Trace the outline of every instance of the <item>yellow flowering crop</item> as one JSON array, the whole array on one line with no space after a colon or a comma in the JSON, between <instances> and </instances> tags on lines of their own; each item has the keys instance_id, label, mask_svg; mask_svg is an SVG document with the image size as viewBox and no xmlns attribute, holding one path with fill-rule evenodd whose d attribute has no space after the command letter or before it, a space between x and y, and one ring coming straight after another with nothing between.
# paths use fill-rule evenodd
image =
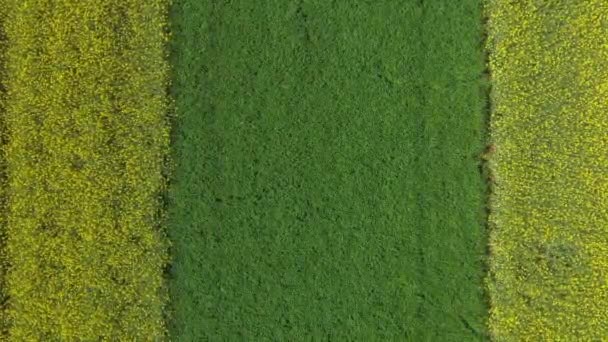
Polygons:
<instances>
[{"instance_id":1,"label":"yellow flowering crop","mask_svg":"<svg viewBox=\"0 0 608 342\"><path fill-rule=\"evenodd\" d=\"M159 225L160 193L164 187L163 167L169 141L166 108L167 67L165 57L167 0L4 0L5 26L8 42L6 57L6 127L9 137L5 150L8 185L7 233L6 252L10 266L7 275L9 339L16 341L95 341L99 340L132 341L163 340L165 336L163 309L166 296L162 273L167 261L167 242Z\"/></svg>"},{"instance_id":2,"label":"yellow flowering crop","mask_svg":"<svg viewBox=\"0 0 608 342\"><path fill-rule=\"evenodd\" d=\"M491 271L488 281L492 304L489 325L495 341L598 341L608 338L608 30L608 2L604 0L573 1L555 0L488 0L487 5L489 34L490 66L493 79L492 137L497 150L490 162L496 182L492 204L491 225Z\"/></svg>"},{"instance_id":3,"label":"yellow flowering crop","mask_svg":"<svg viewBox=\"0 0 608 342\"><path fill-rule=\"evenodd\" d=\"M0 0L0 341L5 340L7 324L6 320L4 304L6 302L5 281L6 264L5 245L6 201L6 183L5 162L3 152L3 147L5 143L5 132L4 121L5 113L4 109L5 97L5 88L4 84L5 78L5 49L4 18L5 14L4 7L4 0Z\"/></svg>"}]
</instances>

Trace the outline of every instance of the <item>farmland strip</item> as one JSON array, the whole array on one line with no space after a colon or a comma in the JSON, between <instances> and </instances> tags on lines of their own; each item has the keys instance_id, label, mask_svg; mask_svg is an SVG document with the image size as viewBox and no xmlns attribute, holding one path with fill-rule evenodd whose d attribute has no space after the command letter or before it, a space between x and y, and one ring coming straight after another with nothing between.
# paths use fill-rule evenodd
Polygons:
<instances>
[{"instance_id":1,"label":"farmland strip","mask_svg":"<svg viewBox=\"0 0 608 342\"><path fill-rule=\"evenodd\" d=\"M6 294L5 280L6 270L8 265L5 252L6 234L6 164L4 156L4 150L6 134L5 119L5 58L6 38L4 28L4 24L6 12L6 5L5 0L0 0L0 340L6 340L7 319L5 308L5 304L7 299Z\"/></svg>"},{"instance_id":2,"label":"farmland strip","mask_svg":"<svg viewBox=\"0 0 608 342\"><path fill-rule=\"evenodd\" d=\"M490 286L492 301L490 328L497 341L549 340L554 341L588 341L605 339L608 335L608 283L608 153L608 100L608 3L603 0L579 1L523 1L491 0L488 5L493 94L492 135L497 151L491 161L496 184L491 219L493 230L491 238L492 256Z\"/></svg>"},{"instance_id":3,"label":"farmland strip","mask_svg":"<svg viewBox=\"0 0 608 342\"><path fill-rule=\"evenodd\" d=\"M168 143L165 93L167 70L164 58L166 0L112 0L97 1L65 0L7 0L10 5L6 25L8 39L6 124L11 136L6 151L10 193L7 250L11 266L7 277L10 322L9 337L14 341L48 340L155 340L164 337L163 309L165 296L162 276L167 257L165 240L158 226L159 192L163 187L162 166Z\"/></svg>"},{"instance_id":4,"label":"farmland strip","mask_svg":"<svg viewBox=\"0 0 608 342\"><path fill-rule=\"evenodd\" d=\"M478 171L478 156L482 149L483 101L479 90L482 71L480 2L476 0L374 1L281 0L253 1L174 0L175 104L179 117L174 153L177 164L171 193L169 231L173 243L174 262L171 268L172 338L185 341L225 340L250 340L423 341L476 341L485 338L485 313L482 267L485 239L482 212L483 184Z\"/></svg>"}]
</instances>

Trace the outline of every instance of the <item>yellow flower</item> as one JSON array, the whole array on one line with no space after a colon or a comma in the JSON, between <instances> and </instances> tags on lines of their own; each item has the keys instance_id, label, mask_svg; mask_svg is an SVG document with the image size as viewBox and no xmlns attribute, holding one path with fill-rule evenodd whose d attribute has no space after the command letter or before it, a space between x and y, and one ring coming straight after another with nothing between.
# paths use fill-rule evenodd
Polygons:
<instances>
[{"instance_id":1,"label":"yellow flower","mask_svg":"<svg viewBox=\"0 0 608 342\"><path fill-rule=\"evenodd\" d=\"M108 0L102 1L62 0L0 0L8 42L5 59L6 75L0 74L8 89L5 99L1 94L0 110L5 109L2 131L11 135L3 156L8 174L6 188L9 195L6 211L7 222L0 221L0 227L6 231L6 260L12 265L6 277L6 290L10 297L6 314L10 322L8 338L17 341L42 340L91 340L142 341L163 339L166 335L163 320L163 309L167 296L162 272L167 262L167 242L157 215L160 206L158 193L164 189L163 169L169 141L167 118L168 101L164 90L167 83L167 67L164 50L167 0Z\"/></svg>"},{"instance_id":2,"label":"yellow flower","mask_svg":"<svg viewBox=\"0 0 608 342\"><path fill-rule=\"evenodd\" d=\"M491 164L497 182L490 219L494 228L491 234L491 277L488 281L492 304L489 325L496 341L541 341L603 340L608 336L608 289L606 283L608 268L608 161L606 153L608 146L608 29L604 24L608 18L608 2L601 0L577 1L489 0L486 7L489 34L490 68L493 78L491 134L497 149Z\"/></svg>"}]
</instances>

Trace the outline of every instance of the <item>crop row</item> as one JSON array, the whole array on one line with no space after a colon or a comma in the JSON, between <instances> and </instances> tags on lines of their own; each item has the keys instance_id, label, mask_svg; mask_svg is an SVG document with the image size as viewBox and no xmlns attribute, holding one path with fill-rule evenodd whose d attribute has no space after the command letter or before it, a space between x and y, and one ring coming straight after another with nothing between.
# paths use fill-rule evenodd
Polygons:
<instances>
[{"instance_id":1,"label":"crop row","mask_svg":"<svg viewBox=\"0 0 608 342\"><path fill-rule=\"evenodd\" d=\"M579 1L522 1L492 0L488 2L490 64L493 80L492 138L496 145L496 153L491 163L496 183L492 204L490 245L492 253L489 282L492 305L489 325L493 336L498 341L548 340L552 341L599 340L608 336L608 286L605 281L608 270L608 134L608 101L608 25L608 2L601 0Z\"/></svg>"},{"instance_id":2,"label":"crop row","mask_svg":"<svg viewBox=\"0 0 608 342\"><path fill-rule=\"evenodd\" d=\"M5 87L4 83L5 77L5 44L4 21L5 12L1 10L4 6L4 0L0 0L0 340L5 340L7 324L5 313L6 294L5 289L5 274L6 270L5 243L6 203L6 179L4 154L5 136L4 118L5 114L4 110L5 104Z\"/></svg>"},{"instance_id":3,"label":"crop row","mask_svg":"<svg viewBox=\"0 0 608 342\"><path fill-rule=\"evenodd\" d=\"M167 101L166 96L167 68L165 57L167 1L163 0L56 0L2 0L7 41L6 70L5 133L9 138L5 148L8 194L5 259L9 265L6 277L8 333L11 340L154 340L165 335L163 310L166 299L163 270L167 262L167 242L159 224L159 194L164 188L164 162L168 147Z\"/></svg>"}]
</instances>

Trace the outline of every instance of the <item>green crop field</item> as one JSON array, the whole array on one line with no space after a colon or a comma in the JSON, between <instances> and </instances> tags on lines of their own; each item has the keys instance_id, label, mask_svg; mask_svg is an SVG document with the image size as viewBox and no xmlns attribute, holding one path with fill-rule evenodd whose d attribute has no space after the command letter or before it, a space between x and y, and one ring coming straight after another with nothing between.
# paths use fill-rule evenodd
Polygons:
<instances>
[{"instance_id":1,"label":"green crop field","mask_svg":"<svg viewBox=\"0 0 608 342\"><path fill-rule=\"evenodd\" d=\"M5 283L6 265L5 247L6 231L6 165L4 156L5 134L5 94L6 90L5 86L6 70L5 60L6 38L4 27L5 21L5 12L0 10L0 340L6 337L7 322L5 314L5 304L7 300ZM0 0L0 8L5 6L4 0Z\"/></svg>"},{"instance_id":2,"label":"green crop field","mask_svg":"<svg viewBox=\"0 0 608 342\"><path fill-rule=\"evenodd\" d=\"M175 171L170 184L167 230L173 242L169 284L172 313L170 331L175 340L188 341L247 338L288 340L311 339L352 340L472 341L484 339L487 308L483 289L485 241L484 213L485 187L478 169L485 125L481 6L479 0L451 1L310 1L222 2L191 0L175 0L171 18L174 26L171 47L174 78L172 90L177 118L174 136Z\"/></svg>"}]
</instances>

